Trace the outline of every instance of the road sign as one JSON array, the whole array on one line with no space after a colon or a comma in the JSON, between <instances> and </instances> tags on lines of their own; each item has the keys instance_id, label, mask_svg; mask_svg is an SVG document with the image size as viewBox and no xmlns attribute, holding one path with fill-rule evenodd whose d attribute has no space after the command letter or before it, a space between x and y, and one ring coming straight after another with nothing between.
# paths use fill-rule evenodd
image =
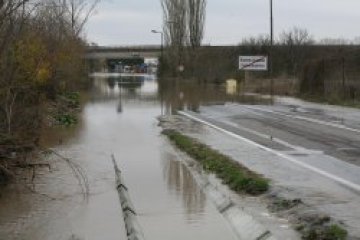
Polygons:
<instances>
[{"instance_id":1,"label":"road sign","mask_svg":"<svg viewBox=\"0 0 360 240\"><path fill-rule=\"evenodd\" d=\"M253 71L267 71L268 69L268 57L266 56L240 56L239 59L239 68L240 70Z\"/></svg>"}]
</instances>

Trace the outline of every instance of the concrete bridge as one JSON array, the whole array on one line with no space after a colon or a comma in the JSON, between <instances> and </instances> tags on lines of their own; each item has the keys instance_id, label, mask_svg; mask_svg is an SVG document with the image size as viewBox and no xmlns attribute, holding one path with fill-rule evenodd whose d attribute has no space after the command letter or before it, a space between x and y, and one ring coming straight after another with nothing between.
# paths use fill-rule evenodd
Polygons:
<instances>
[{"instance_id":1,"label":"concrete bridge","mask_svg":"<svg viewBox=\"0 0 360 240\"><path fill-rule=\"evenodd\" d=\"M119 59L135 59L142 58L140 59L153 58L158 58L161 53L161 47L157 45L145 45L143 46L116 46L112 47L96 46L92 46L88 47L85 56L86 59L91 60L98 60Z\"/></svg>"}]
</instances>

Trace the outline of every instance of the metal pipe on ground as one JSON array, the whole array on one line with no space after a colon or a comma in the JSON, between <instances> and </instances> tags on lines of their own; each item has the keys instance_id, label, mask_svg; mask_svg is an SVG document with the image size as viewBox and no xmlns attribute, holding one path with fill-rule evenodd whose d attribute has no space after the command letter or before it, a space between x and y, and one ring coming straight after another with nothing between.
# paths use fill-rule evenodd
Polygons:
<instances>
[{"instance_id":1,"label":"metal pipe on ground","mask_svg":"<svg viewBox=\"0 0 360 240\"><path fill-rule=\"evenodd\" d=\"M114 155L111 155L114 166L116 179L116 186L118 193L123 213L124 217L125 226L127 234L128 240L145 240L144 235L139 223L138 224L137 215L134 206L131 201L129 193L121 174L121 172L116 162Z\"/></svg>"}]
</instances>

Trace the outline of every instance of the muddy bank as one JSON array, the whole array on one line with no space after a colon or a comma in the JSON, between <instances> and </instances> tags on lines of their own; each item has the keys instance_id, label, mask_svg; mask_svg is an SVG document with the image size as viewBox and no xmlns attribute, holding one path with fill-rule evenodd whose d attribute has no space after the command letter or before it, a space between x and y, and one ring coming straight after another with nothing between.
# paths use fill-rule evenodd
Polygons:
<instances>
[{"instance_id":1,"label":"muddy bank","mask_svg":"<svg viewBox=\"0 0 360 240\"><path fill-rule=\"evenodd\" d=\"M43 167L43 163L38 163L42 161L42 152L46 151L47 147L53 146L44 140L44 137L53 131L60 133L61 130L67 131L67 128L75 126L78 122L82 107L81 103L84 98L77 92L68 92L57 96L55 100L49 100L44 103L39 111L42 119L39 123L39 128L33 130L34 132L31 137L18 135L14 136L0 134L0 184L6 185L11 180L16 181L27 177L22 175L21 169L34 169L38 167ZM62 143L62 137L58 135L56 144ZM37 121L35 118L33 121Z\"/></svg>"},{"instance_id":2,"label":"muddy bank","mask_svg":"<svg viewBox=\"0 0 360 240\"><path fill-rule=\"evenodd\" d=\"M237 203L244 207L247 211L256 216L260 222L265 222L264 217L259 214L256 208L265 209L267 213L265 214L274 218L285 220L292 228L300 233L303 239L347 239L347 231L343 230L344 226L341 222L337 221L324 212L320 211L313 205L307 203L307 201L300 198L289 198L288 191L290 190L283 191L273 183L269 191L256 199L258 206L254 207L254 198L252 198L237 194L227 189L226 192L235 199ZM207 136L206 132L211 131L201 125L181 116L174 115L172 116L166 116L159 118L161 126L165 129L169 129L179 131L184 134L191 136L196 136L196 139L203 140ZM272 223L271 229L277 229L276 223ZM357 239L355 236L348 239ZM284 226L284 222L280 225ZM226 189L227 187L222 186Z\"/></svg>"}]
</instances>

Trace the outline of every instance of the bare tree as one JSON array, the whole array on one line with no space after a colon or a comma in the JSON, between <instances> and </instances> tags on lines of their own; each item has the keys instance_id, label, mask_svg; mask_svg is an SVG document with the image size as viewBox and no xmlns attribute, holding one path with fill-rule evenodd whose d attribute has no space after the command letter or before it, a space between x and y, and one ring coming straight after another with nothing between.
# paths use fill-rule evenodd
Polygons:
<instances>
[{"instance_id":1,"label":"bare tree","mask_svg":"<svg viewBox=\"0 0 360 240\"><path fill-rule=\"evenodd\" d=\"M44 0L44 7L48 7L47 11L52 13L57 20L63 20L62 24L68 24L72 30L72 34L77 37L79 36L92 13L93 13L96 7L100 0Z\"/></svg>"},{"instance_id":2,"label":"bare tree","mask_svg":"<svg viewBox=\"0 0 360 240\"><path fill-rule=\"evenodd\" d=\"M280 34L280 44L286 45L289 46L294 46L309 45L314 43L314 41L312 37L306 29L298 28L299 27L294 27L294 28L288 31L284 31L284 32Z\"/></svg>"},{"instance_id":3,"label":"bare tree","mask_svg":"<svg viewBox=\"0 0 360 240\"><path fill-rule=\"evenodd\" d=\"M194 62L196 62L197 53L196 53L195 49L200 46L203 38L206 12L206 0L161 0L161 3L163 11L163 28L166 44L168 48L167 54L165 55L168 59L163 66L167 66L171 72L176 71L176 66L184 66L192 72ZM190 46L192 51L186 51L188 46Z\"/></svg>"},{"instance_id":4,"label":"bare tree","mask_svg":"<svg viewBox=\"0 0 360 240\"><path fill-rule=\"evenodd\" d=\"M187 31L186 22L186 2L182 0L161 0L163 11L164 30L165 38L167 45L175 47L183 47L186 42L186 29Z\"/></svg>"},{"instance_id":5,"label":"bare tree","mask_svg":"<svg viewBox=\"0 0 360 240\"><path fill-rule=\"evenodd\" d=\"M165 40L166 45L168 46L168 50L165 56L168 60L163 59L163 63L167 61L169 70L174 74L176 74L178 67L183 64L184 56L184 51L187 40L186 13L186 2L183 0L161 0L161 4L163 9L163 29Z\"/></svg>"},{"instance_id":6,"label":"bare tree","mask_svg":"<svg viewBox=\"0 0 360 240\"><path fill-rule=\"evenodd\" d=\"M18 96L18 88L14 81L14 77L16 74L16 69L17 67L13 60L12 49L13 43L21 34L23 26L28 17L26 5L31 1L27 0L2 0L0 3L0 76L0 113L4 114L5 118L0 121L5 120L7 134L11 134L14 111L14 107Z\"/></svg>"},{"instance_id":7,"label":"bare tree","mask_svg":"<svg viewBox=\"0 0 360 240\"><path fill-rule=\"evenodd\" d=\"M16 30L15 25L15 18L19 19L19 16L24 15L21 17L24 17L25 10L24 9L26 4L30 2L30 0L0 0L0 54L1 56L1 52L5 49L5 45L9 42L12 35Z\"/></svg>"},{"instance_id":8,"label":"bare tree","mask_svg":"<svg viewBox=\"0 0 360 240\"><path fill-rule=\"evenodd\" d=\"M306 29L302 29L295 26L293 29L284 32L280 35L279 44L285 46L287 49L287 61L289 70L293 75L297 74L301 64L303 64L306 52L306 46L311 45L315 42L312 37Z\"/></svg>"},{"instance_id":9,"label":"bare tree","mask_svg":"<svg viewBox=\"0 0 360 240\"><path fill-rule=\"evenodd\" d=\"M78 36L82 31L89 18L95 9L96 5L98 4L100 0L67 0L68 11L71 17L71 26L73 30L75 36Z\"/></svg>"},{"instance_id":10,"label":"bare tree","mask_svg":"<svg viewBox=\"0 0 360 240\"><path fill-rule=\"evenodd\" d=\"M325 38L321 39L318 43L321 45L338 45L342 46L345 45L349 45L353 43L350 40L342 38Z\"/></svg>"},{"instance_id":11,"label":"bare tree","mask_svg":"<svg viewBox=\"0 0 360 240\"><path fill-rule=\"evenodd\" d=\"M204 28L206 13L206 5L207 1L205 0L188 0L187 3L187 14L189 42L191 47L195 48L200 46L203 38L204 32Z\"/></svg>"},{"instance_id":12,"label":"bare tree","mask_svg":"<svg viewBox=\"0 0 360 240\"><path fill-rule=\"evenodd\" d=\"M241 43L239 44L242 46L262 47L269 46L271 40L269 35L260 35L256 37L250 37L242 39Z\"/></svg>"}]
</instances>

